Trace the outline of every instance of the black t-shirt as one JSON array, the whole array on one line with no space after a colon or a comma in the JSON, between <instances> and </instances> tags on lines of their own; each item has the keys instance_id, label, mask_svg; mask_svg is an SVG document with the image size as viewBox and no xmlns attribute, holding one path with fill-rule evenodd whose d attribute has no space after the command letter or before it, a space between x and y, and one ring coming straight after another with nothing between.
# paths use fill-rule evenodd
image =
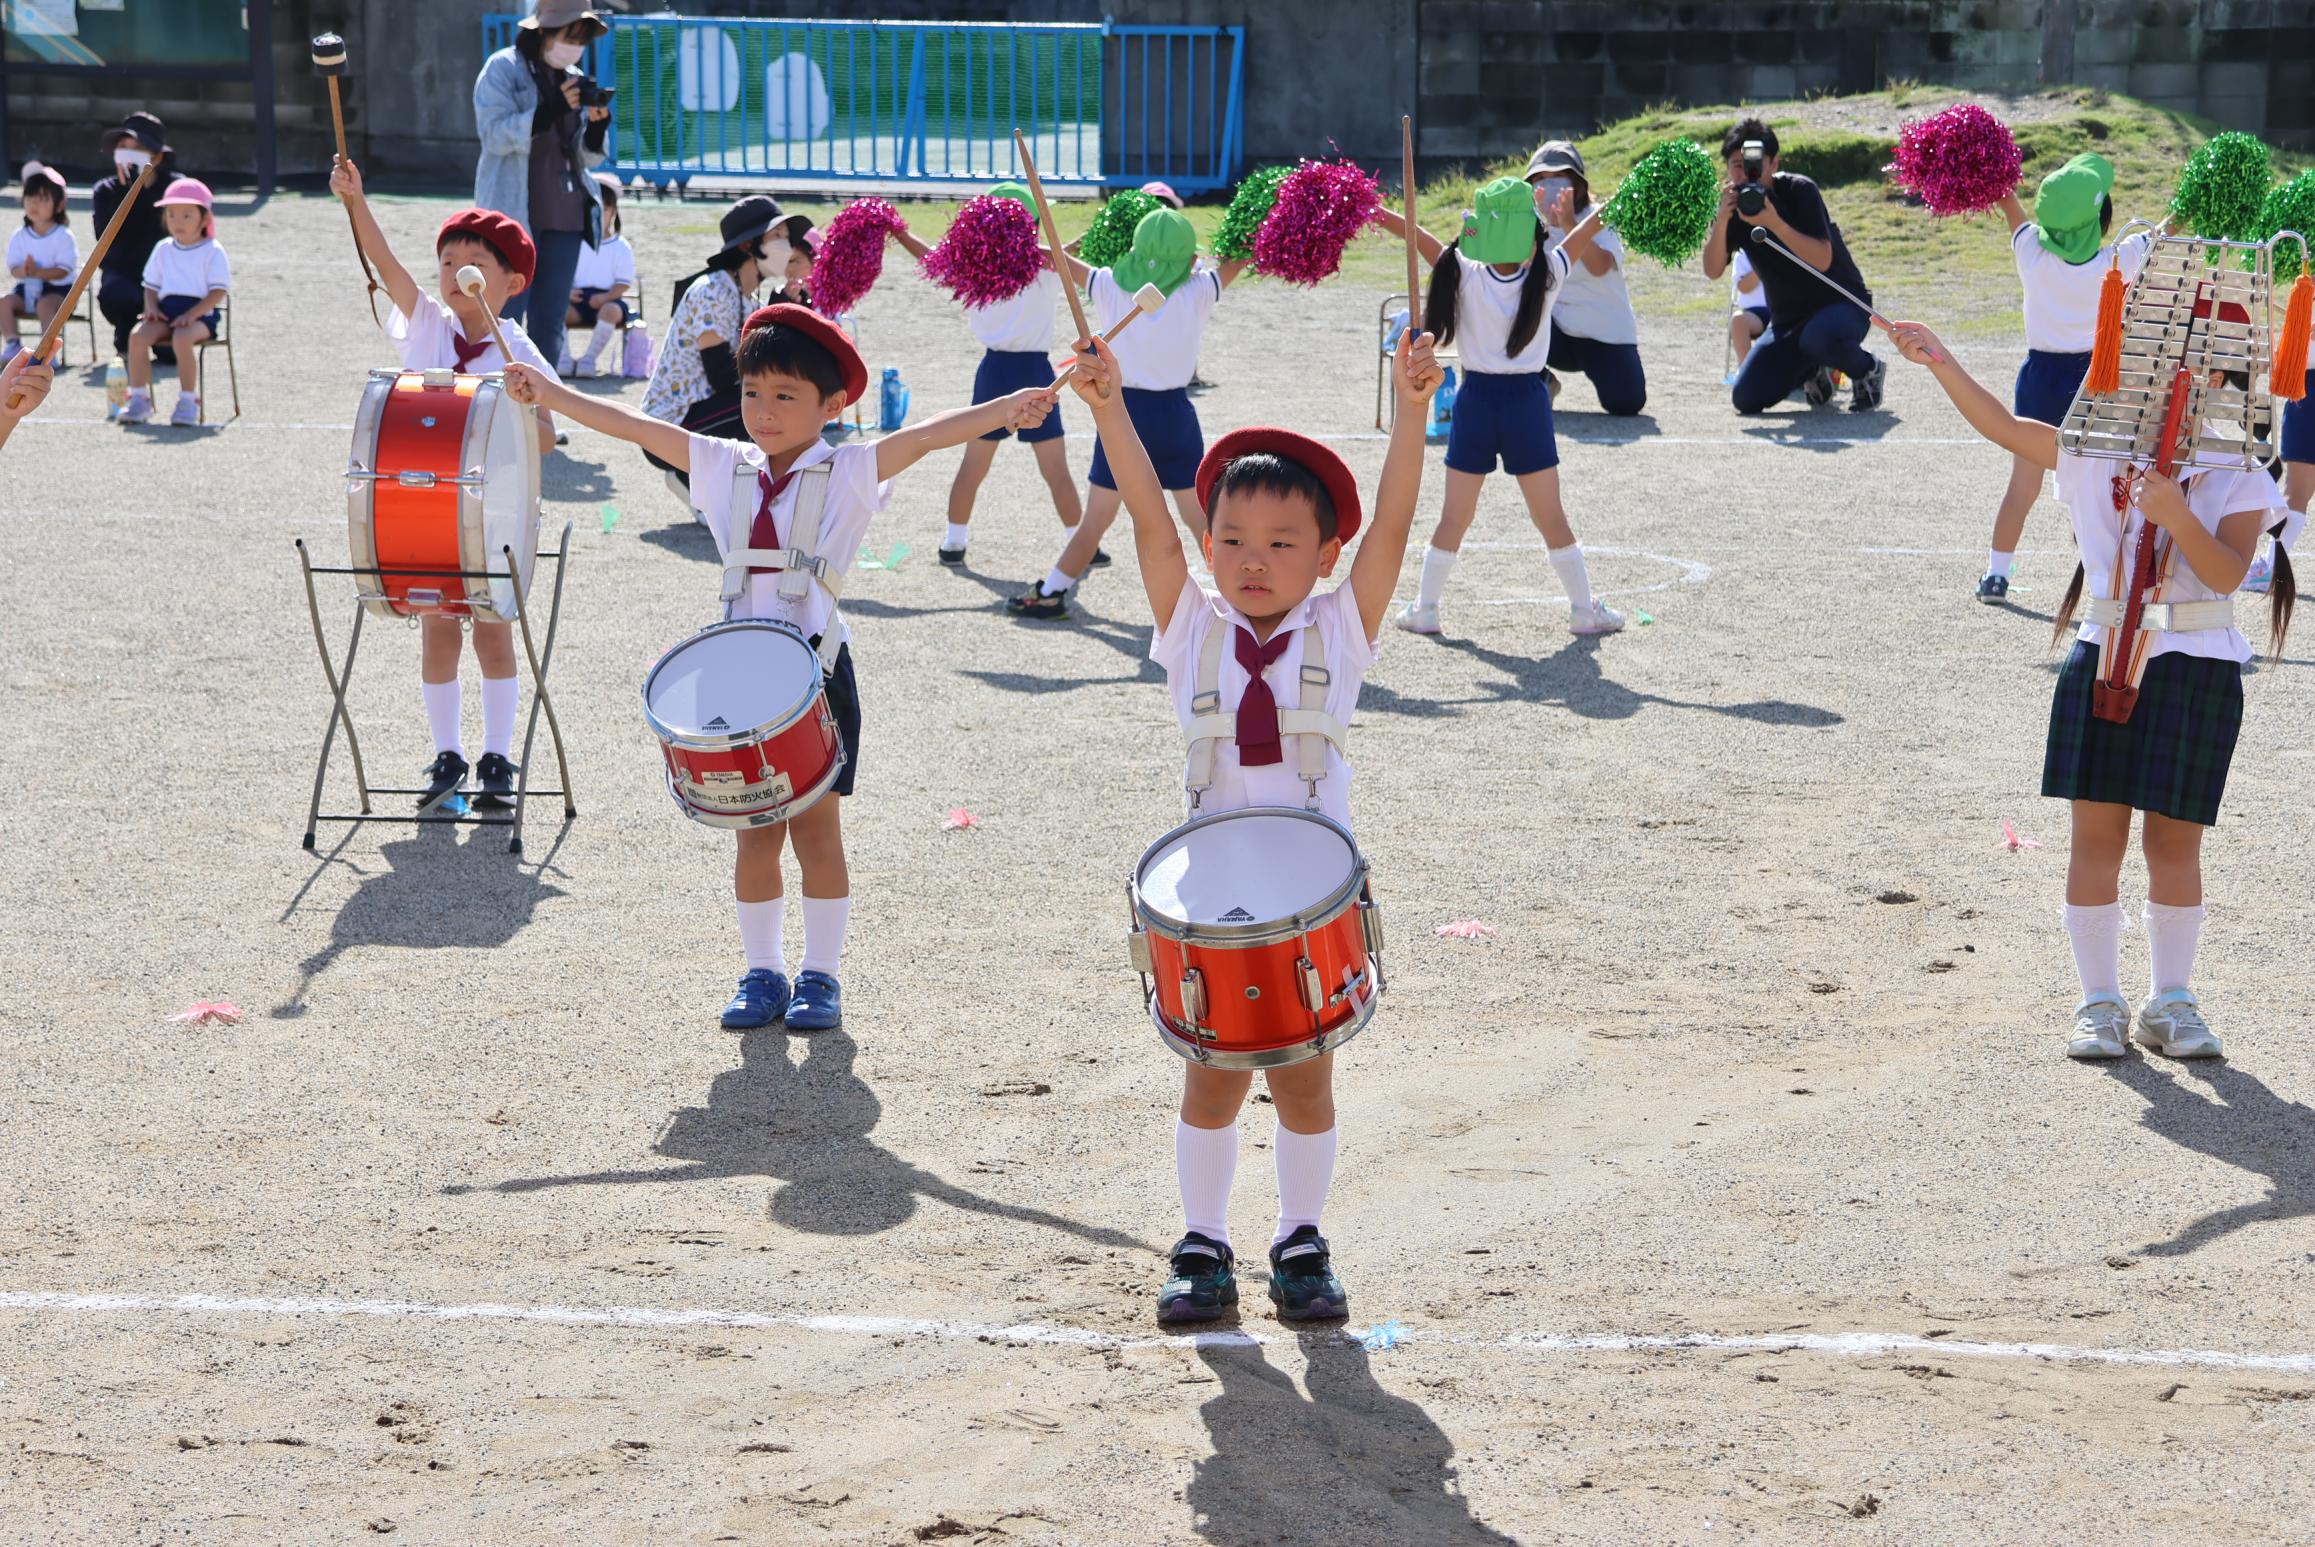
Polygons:
<instances>
[{"instance_id":1,"label":"black t-shirt","mask_svg":"<svg viewBox=\"0 0 2315 1547\"><path fill-rule=\"evenodd\" d=\"M141 276L155 246L168 235L156 201L176 172L164 164L138 197L99 269L106 274ZM93 229L101 232L110 221L133 178L124 181L117 172L95 184L91 191Z\"/></svg>"},{"instance_id":2,"label":"black t-shirt","mask_svg":"<svg viewBox=\"0 0 2315 1547\"><path fill-rule=\"evenodd\" d=\"M1773 322L1806 317L1840 298L1822 282L1829 277L1870 304L1871 296L1816 185L1806 177L1780 172L1767 184L1771 206L1798 234L1830 239L1833 260L1821 276L1765 242L1751 241L1751 227L1735 212L1728 219L1727 253L1746 252L1762 283L1762 291Z\"/></svg>"}]
</instances>

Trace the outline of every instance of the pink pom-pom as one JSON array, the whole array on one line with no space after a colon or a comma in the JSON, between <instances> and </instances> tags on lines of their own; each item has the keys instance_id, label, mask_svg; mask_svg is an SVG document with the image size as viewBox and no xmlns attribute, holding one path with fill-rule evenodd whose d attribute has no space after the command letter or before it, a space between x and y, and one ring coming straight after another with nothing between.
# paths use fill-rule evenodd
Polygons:
<instances>
[{"instance_id":1,"label":"pink pom-pom","mask_svg":"<svg viewBox=\"0 0 2315 1547\"><path fill-rule=\"evenodd\" d=\"M1376 218L1383 201L1375 178L1346 160L1328 163L1304 161L1280 183L1274 204L1251 245L1259 272L1294 284L1314 286L1336 274L1348 243Z\"/></svg>"},{"instance_id":2,"label":"pink pom-pom","mask_svg":"<svg viewBox=\"0 0 2315 1547\"><path fill-rule=\"evenodd\" d=\"M921 262L922 271L967 307L989 306L1012 299L1030 286L1045 267L1036 219L1015 199L985 194L966 202L947 231Z\"/></svg>"},{"instance_id":3,"label":"pink pom-pom","mask_svg":"<svg viewBox=\"0 0 2315 1547\"><path fill-rule=\"evenodd\" d=\"M1900 186L1916 194L1934 215L1974 214L1992 207L2016 189L2023 157L2009 128L1984 108L1965 102L1904 125L1889 172Z\"/></svg>"},{"instance_id":4,"label":"pink pom-pom","mask_svg":"<svg viewBox=\"0 0 2315 1547\"><path fill-rule=\"evenodd\" d=\"M820 234L820 245L813 261L811 287L815 310L831 316L850 312L881 275L885 242L893 232L905 229L905 223L891 202L870 198L855 201L838 212Z\"/></svg>"}]
</instances>

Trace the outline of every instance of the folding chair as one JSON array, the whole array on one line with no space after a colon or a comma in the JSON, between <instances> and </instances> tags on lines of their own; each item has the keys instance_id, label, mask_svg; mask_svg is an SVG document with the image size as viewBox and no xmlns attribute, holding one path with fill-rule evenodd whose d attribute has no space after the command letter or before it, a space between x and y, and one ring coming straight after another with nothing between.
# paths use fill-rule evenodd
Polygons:
<instances>
[{"instance_id":1,"label":"folding chair","mask_svg":"<svg viewBox=\"0 0 2315 1547\"><path fill-rule=\"evenodd\" d=\"M223 348L226 354L233 411L232 418L237 419L241 411L238 395L238 385L231 339L232 301L229 296L220 303L218 324L213 337L195 346L200 378L205 384L210 376L205 353L214 348ZM200 422L205 424L207 395L204 391L200 412Z\"/></svg>"}]
</instances>

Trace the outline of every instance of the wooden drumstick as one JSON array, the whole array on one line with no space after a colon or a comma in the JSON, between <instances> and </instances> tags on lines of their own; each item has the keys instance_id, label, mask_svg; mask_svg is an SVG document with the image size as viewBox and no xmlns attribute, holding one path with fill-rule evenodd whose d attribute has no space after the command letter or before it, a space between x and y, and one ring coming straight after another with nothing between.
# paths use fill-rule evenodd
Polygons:
<instances>
[{"instance_id":1,"label":"wooden drumstick","mask_svg":"<svg viewBox=\"0 0 2315 1547\"><path fill-rule=\"evenodd\" d=\"M1136 320L1143 315L1154 313L1163 307L1166 297L1154 284L1145 284L1134 294L1134 308L1101 335L1103 341L1112 343ZM1078 367L1074 361L1055 376L1053 386L1058 389Z\"/></svg>"},{"instance_id":2,"label":"wooden drumstick","mask_svg":"<svg viewBox=\"0 0 2315 1547\"><path fill-rule=\"evenodd\" d=\"M343 39L335 33L325 33L312 38L310 43L311 57L316 70L327 82L338 160L349 161L339 81L347 69L347 53ZM380 287L370 262L362 247L350 204L347 209L349 225L354 235L356 251L368 285L367 297L375 325L380 323L376 302Z\"/></svg>"},{"instance_id":3,"label":"wooden drumstick","mask_svg":"<svg viewBox=\"0 0 2315 1547\"><path fill-rule=\"evenodd\" d=\"M1068 280L1066 268L1067 259L1051 209L1042 188L1041 180L1023 134L1016 127L1014 139L1025 177L1046 234L1056 268L1062 271L1064 290L1078 332L1076 348L1081 351L1089 347L1094 336L1088 322L1076 285Z\"/></svg>"},{"instance_id":4,"label":"wooden drumstick","mask_svg":"<svg viewBox=\"0 0 2315 1547\"><path fill-rule=\"evenodd\" d=\"M1410 115L1402 115L1402 174L1404 230L1410 321L1409 332L1418 331L1422 313L1416 230L1417 223L1416 206L1415 157Z\"/></svg>"},{"instance_id":5,"label":"wooden drumstick","mask_svg":"<svg viewBox=\"0 0 2315 1547\"><path fill-rule=\"evenodd\" d=\"M32 352L34 360L46 360L53 351L66 325L71 321L83 294L127 218L139 195L151 182L158 161L147 161L123 196L112 217L89 253L62 304L44 329ZM10 393L7 406L11 413L22 408L23 394L17 391Z\"/></svg>"},{"instance_id":6,"label":"wooden drumstick","mask_svg":"<svg viewBox=\"0 0 2315 1547\"><path fill-rule=\"evenodd\" d=\"M514 358L501 333L497 317L484 295L485 279L478 266L470 264L460 267L455 277L461 292L474 299L482 309L489 334L499 350L504 362L511 364Z\"/></svg>"}]
</instances>

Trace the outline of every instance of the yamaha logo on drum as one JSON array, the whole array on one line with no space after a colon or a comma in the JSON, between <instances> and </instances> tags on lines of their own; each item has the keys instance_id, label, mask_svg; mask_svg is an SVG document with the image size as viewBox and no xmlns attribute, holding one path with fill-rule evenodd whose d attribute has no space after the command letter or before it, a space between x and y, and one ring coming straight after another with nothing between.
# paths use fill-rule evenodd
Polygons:
<instances>
[{"instance_id":1,"label":"yamaha logo on drum","mask_svg":"<svg viewBox=\"0 0 2315 1547\"><path fill-rule=\"evenodd\" d=\"M1254 916L1241 906L1233 908L1220 916L1219 922L1254 922Z\"/></svg>"},{"instance_id":2,"label":"yamaha logo on drum","mask_svg":"<svg viewBox=\"0 0 2315 1547\"><path fill-rule=\"evenodd\" d=\"M725 730L729 728L727 723L720 715L706 722L704 729L715 730Z\"/></svg>"}]
</instances>

